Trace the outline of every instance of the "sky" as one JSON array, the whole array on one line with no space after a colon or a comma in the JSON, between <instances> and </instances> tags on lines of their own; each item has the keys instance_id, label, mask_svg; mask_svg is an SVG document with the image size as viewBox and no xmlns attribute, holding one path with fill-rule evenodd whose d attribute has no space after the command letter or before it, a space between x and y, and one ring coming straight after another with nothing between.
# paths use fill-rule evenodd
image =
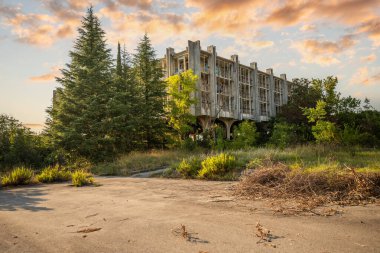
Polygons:
<instances>
[{"instance_id":1,"label":"sky","mask_svg":"<svg viewBox=\"0 0 380 253\"><path fill-rule=\"evenodd\" d=\"M216 45L218 55L228 58L234 54L238 54L240 62L247 65L251 62L257 62L260 70L273 68L275 76L286 72L288 80L295 78L325 78L330 75L337 76L339 81L338 90L344 96L350 95L360 99L368 97L375 108L380 110L380 0L273 0L269 1L249 0L140 0L27 0L23 1L7 0L0 0L0 112L14 117L33 129L41 128L47 116L45 110L51 103L53 91L58 85L55 79L70 60L68 56L77 35L77 28L88 7L92 5L106 33L108 46L114 53L118 41L125 45L129 52L133 54L139 40L146 32L150 38L159 58L164 57L166 47L172 47L178 51L185 49L188 40L200 40L202 49L206 49L208 45Z\"/></svg>"}]
</instances>

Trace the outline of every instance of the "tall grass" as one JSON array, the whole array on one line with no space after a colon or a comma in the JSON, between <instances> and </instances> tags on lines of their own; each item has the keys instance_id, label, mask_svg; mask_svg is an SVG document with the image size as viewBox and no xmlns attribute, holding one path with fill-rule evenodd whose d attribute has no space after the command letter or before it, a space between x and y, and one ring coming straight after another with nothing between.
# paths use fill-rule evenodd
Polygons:
<instances>
[{"instance_id":1,"label":"tall grass","mask_svg":"<svg viewBox=\"0 0 380 253\"><path fill-rule=\"evenodd\" d=\"M91 173L89 173L83 170L78 170L72 173L72 185L77 187L81 187L86 185L90 185L94 184L94 179Z\"/></svg>"},{"instance_id":2,"label":"tall grass","mask_svg":"<svg viewBox=\"0 0 380 253\"><path fill-rule=\"evenodd\" d=\"M10 172L1 178L1 185L4 186L11 186L24 185L29 184L33 182L34 173L31 169L23 167L19 167L14 169Z\"/></svg>"},{"instance_id":3,"label":"tall grass","mask_svg":"<svg viewBox=\"0 0 380 253\"><path fill-rule=\"evenodd\" d=\"M43 169L40 174L37 175L36 178L39 182L43 183L47 183L60 182L69 181L71 178L71 172L64 169L60 170L59 169L58 165L51 167L50 166Z\"/></svg>"},{"instance_id":4,"label":"tall grass","mask_svg":"<svg viewBox=\"0 0 380 253\"><path fill-rule=\"evenodd\" d=\"M305 145L282 149L264 147L260 147L228 151L228 153L236 158L235 167L233 171L238 173L246 168L248 164L255 165L260 164L260 161L271 161L275 163L282 163L290 167L307 170L342 169L347 167L354 168L359 171L380 171L380 150L358 148L354 149L343 147L316 145ZM173 177L195 177L196 173L193 170L192 159L199 160L203 160L210 156L218 155L222 151L208 151L208 153L196 152L190 152L182 150L162 150L164 151L134 152L122 156L113 162L100 164L92 168L93 173L99 175L114 175L125 176L144 171L150 171L158 169L171 167L164 176Z\"/></svg>"},{"instance_id":5,"label":"tall grass","mask_svg":"<svg viewBox=\"0 0 380 253\"><path fill-rule=\"evenodd\" d=\"M169 167L180 162L182 159L187 157L193 154L185 151L179 150L153 150L155 151L143 152L133 152L122 156L118 159L111 163L107 163L99 164L93 167L91 171L95 174L100 175L114 175L127 176L135 173L155 170L164 168Z\"/></svg>"}]
</instances>

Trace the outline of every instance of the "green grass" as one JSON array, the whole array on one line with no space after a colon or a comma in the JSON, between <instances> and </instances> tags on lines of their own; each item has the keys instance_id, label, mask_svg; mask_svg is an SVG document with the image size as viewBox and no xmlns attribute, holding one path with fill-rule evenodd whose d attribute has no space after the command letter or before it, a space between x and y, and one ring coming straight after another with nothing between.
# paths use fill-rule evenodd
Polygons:
<instances>
[{"instance_id":1,"label":"green grass","mask_svg":"<svg viewBox=\"0 0 380 253\"><path fill-rule=\"evenodd\" d=\"M66 169L59 170L58 166L50 167L50 166L43 169L40 174L37 175L36 178L39 182L44 183L62 182L71 180L71 172L69 171L64 170Z\"/></svg>"},{"instance_id":2,"label":"green grass","mask_svg":"<svg viewBox=\"0 0 380 253\"><path fill-rule=\"evenodd\" d=\"M154 150L156 151L144 152L133 152L129 154L124 155L115 161L111 163L104 163L94 166L91 170L94 174L101 175L112 175L127 176L135 173L155 170L164 168L172 166L182 161L182 159L186 158L195 153L193 153L180 150Z\"/></svg>"},{"instance_id":3,"label":"green grass","mask_svg":"<svg viewBox=\"0 0 380 253\"><path fill-rule=\"evenodd\" d=\"M19 167L14 169L10 172L9 173L4 175L1 179L1 185L4 186L10 186L25 185L33 183L34 172L30 168Z\"/></svg>"},{"instance_id":4,"label":"green grass","mask_svg":"<svg viewBox=\"0 0 380 253\"><path fill-rule=\"evenodd\" d=\"M290 148L280 149L265 147L261 147L239 150L232 150L226 152L236 158L235 168L232 170L235 176L245 169L253 169L264 166L269 162L276 163L282 163L291 168L301 169L304 171L319 171L329 169L343 170L349 167L361 172L380 172L380 150L372 149L355 148L351 149L346 147L333 147L317 145L305 145ZM191 152L180 150L164 150L162 151L140 152L135 152L122 156L114 162L99 164L92 168L93 173L99 175L110 175L127 176L138 172L154 170L167 167L169 169L165 171L163 177L172 177L197 178L196 173L191 160L197 158L202 161L210 156L218 155L220 152L210 150L208 154L200 152Z\"/></svg>"},{"instance_id":5,"label":"green grass","mask_svg":"<svg viewBox=\"0 0 380 253\"><path fill-rule=\"evenodd\" d=\"M363 171L376 171L380 172L380 150L366 149L356 149L354 153L351 149L339 147L327 147L315 145L311 145L307 146L299 146L282 150L270 148L262 148L247 150L243 150L232 152L231 153L237 157L237 159L241 164L254 159L268 160L275 162L280 162L291 167L298 167L307 170L313 170L313 171L329 169L333 168L338 169L346 169L347 167L357 169Z\"/></svg>"}]
</instances>

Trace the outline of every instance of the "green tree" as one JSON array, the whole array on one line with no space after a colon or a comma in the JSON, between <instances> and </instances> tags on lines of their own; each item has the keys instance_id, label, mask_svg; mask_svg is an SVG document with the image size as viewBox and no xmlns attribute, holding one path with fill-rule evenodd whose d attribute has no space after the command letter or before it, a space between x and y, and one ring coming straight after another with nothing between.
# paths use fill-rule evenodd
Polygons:
<instances>
[{"instance_id":1,"label":"green tree","mask_svg":"<svg viewBox=\"0 0 380 253\"><path fill-rule=\"evenodd\" d=\"M315 108L304 108L304 113L307 117L310 123L316 123L312 127L312 132L314 137L318 143L332 143L338 139L336 137L337 131L335 124L332 122L325 120L327 113L325 109L327 104L325 101L319 100Z\"/></svg>"},{"instance_id":2,"label":"green tree","mask_svg":"<svg viewBox=\"0 0 380 253\"><path fill-rule=\"evenodd\" d=\"M115 137L109 128L111 120L110 102L116 89L112 77L112 61L111 52L106 45L105 34L97 17L95 16L92 7L89 8L85 17L83 17L81 26L78 29L79 35L74 44L73 50L69 52L70 59L70 63L66 64L66 68L61 70L62 76L56 80L63 86L58 92L52 107L47 110L50 118L48 121L49 127L49 133L55 145L75 155L87 157L93 160L97 161L112 157L115 152Z\"/></svg>"},{"instance_id":3,"label":"green tree","mask_svg":"<svg viewBox=\"0 0 380 253\"><path fill-rule=\"evenodd\" d=\"M285 122L276 122L273 128L273 132L269 140L269 144L273 145L282 149L293 143L297 143L297 138L295 134L295 132L296 126Z\"/></svg>"},{"instance_id":4,"label":"green tree","mask_svg":"<svg viewBox=\"0 0 380 253\"><path fill-rule=\"evenodd\" d=\"M176 133L180 142L186 139L187 135L193 130L193 126L196 122L196 118L190 111L191 106L196 104L197 102L193 95L196 90L196 83L198 79L198 76L194 74L192 70L188 70L177 75L170 76L167 80L167 91L169 99L167 105L167 109L170 127L172 127Z\"/></svg>"},{"instance_id":5,"label":"green tree","mask_svg":"<svg viewBox=\"0 0 380 253\"><path fill-rule=\"evenodd\" d=\"M164 103L166 96L165 90L166 86L165 82L163 79L163 73L155 52L147 35L145 34L138 45L137 49L132 61L133 73L136 84L136 98L140 102L137 104L138 116L138 123L140 131L136 133L139 137L140 143L144 143L143 147L148 149L159 146L163 144L167 127L166 122L166 117L164 107Z\"/></svg>"},{"instance_id":6,"label":"green tree","mask_svg":"<svg viewBox=\"0 0 380 253\"><path fill-rule=\"evenodd\" d=\"M232 147L237 149L246 148L253 146L256 142L258 137L258 135L255 123L251 121L249 121L243 120L233 131L233 139L231 143Z\"/></svg>"},{"instance_id":7,"label":"green tree","mask_svg":"<svg viewBox=\"0 0 380 253\"><path fill-rule=\"evenodd\" d=\"M0 171L9 169L15 166L21 165L37 167L43 167L45 158L48 154L50 152L48 147L43 140L43 136L32 133L29 128L24 127L19 121L5 114L0 114Z\"/></svg>"}]
</instances>

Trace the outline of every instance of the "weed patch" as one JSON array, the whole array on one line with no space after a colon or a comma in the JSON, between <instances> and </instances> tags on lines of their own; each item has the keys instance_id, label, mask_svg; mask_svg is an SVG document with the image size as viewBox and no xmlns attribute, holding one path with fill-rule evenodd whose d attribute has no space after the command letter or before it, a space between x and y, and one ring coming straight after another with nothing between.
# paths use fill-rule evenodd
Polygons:
<instances>
[{"instance_id":1,"label":"weed patch","mask_svg":"<svg viewBox=\"0 0 380 253\"><path fill-rule=\"evenodd\" d=\"M60 170L58 166L53 166L55 167L47 167L42 170L40 174L36 175L38 176L36 177L39 182L45 183L62 182L71 180L71 172L69 171L64 170Z\"/></svg>"},{"instance_id":2,"label":"weed patch","mask_svg":"<svg viewBox=\"0 0 380 253\"><path fill-rule=\"evenodd\" d=\"M33 170L32 170L28 168L21 167L14 169L9 173L2 177L1 182L2 186L10 186L25 185L29 184L33 182L34 173Z\"/></svg>"},{"instance_id":3,"label":"weed patch","mask_svg":"<svg viewBox=\"0 0 380 253\"><path fill-rule=\"evenodd\" d=\"M94 184L94 179L91 173L89 173L83 170L78 170L72 173L72 185L78 187Z\"/></svg>"},{"instance_id":4,"label":"weed patch","mask_svg":"<svg viewBox=\"0 0 380 253\"><path fill-rule=\"evenodd\" d=\"M228 154L222 153L221 154L213 156L208 157L204 160L202 161L201 165L201 169L198 174L198 177L203 179L220 180L226 179L230 179L233 178L232 173L236 166L236 160L234 156Z\"/></svg>"}]
</instances>

